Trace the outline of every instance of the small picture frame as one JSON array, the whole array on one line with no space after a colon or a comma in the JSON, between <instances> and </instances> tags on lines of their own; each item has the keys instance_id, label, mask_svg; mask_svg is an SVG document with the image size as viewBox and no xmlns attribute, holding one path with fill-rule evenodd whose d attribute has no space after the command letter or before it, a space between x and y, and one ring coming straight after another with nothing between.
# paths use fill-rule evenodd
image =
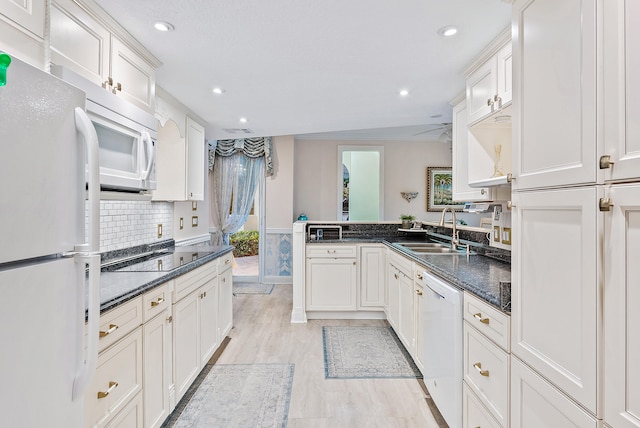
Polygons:
<instances>
[{"instance_id":1,"label":"small picture frame","mask_svg":"<svg viewBox=\"0 0 640 428\"><path fill-rule=\"evenodd\" d=\"M454 202L453 199L452 187L453 179L451 167L427 167L427 180L426 184L427 192L427 211L435 212L442 211L444 208L453 206L456 211L462 211L464 202Z\"/></svg>"}]
</instances>

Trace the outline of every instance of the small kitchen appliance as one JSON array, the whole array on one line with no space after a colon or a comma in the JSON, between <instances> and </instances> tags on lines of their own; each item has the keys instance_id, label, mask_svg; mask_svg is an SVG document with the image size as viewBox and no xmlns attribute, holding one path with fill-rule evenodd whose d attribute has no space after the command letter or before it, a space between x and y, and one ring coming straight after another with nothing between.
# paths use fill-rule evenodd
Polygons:
<instances>
[{"instance_id":1,"label":"small kitchen appliance","mask_svg":"<svg viewBox=\"0 0 640 428\"><path fill-rule=\"evenodd\" d=\"M53 74L86 92L87 96L86 106L87 112L97 132L99 144L100 172L100 182L102 189L136 192L152 190L157 188L155 167L157 132L158 122L152 115L125 100L121 97L111 93L70 70L55 64L52 68Z\"/></svg>"}]
</instances>

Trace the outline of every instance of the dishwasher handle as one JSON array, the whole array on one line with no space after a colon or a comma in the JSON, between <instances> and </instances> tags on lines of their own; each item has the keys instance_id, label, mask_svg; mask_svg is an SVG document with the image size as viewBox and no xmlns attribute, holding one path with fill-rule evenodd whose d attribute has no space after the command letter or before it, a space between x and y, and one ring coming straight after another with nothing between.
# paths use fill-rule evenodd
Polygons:
<instances>
[{"instance_id":1,"label":"dishwasher handle","mask_svg":"<svg viewBox=\"0 0 640 428\"><path fill-rule=\"evenodd\" d=\"M423 285L430 289L430 290L441 298L447 300L452 301L456 301L460 299L460 295L461 291L460 289L441 280L435 277L430 273L425 271L422 275L423 277Z\"/></svg>"}]
</instances>

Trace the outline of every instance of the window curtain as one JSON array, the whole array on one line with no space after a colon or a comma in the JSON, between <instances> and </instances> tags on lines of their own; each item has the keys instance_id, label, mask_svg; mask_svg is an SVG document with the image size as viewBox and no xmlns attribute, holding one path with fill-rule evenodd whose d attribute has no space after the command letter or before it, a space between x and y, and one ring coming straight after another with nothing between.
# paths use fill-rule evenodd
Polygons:
<instances>
[{"instance_id":1,"label":"window curtain","mask_svg":"<svg viewBox=\"0 0 640 428\"><path fill-rule=\"evenodd\" d=\"M272 153L272 137L258 137L260 138L237 139L209 141L209 171L213 171L214 161L217 158L227 157L238 153L242 153L250 158L255 158L264 157L265 163L265 172L267 176L272 176L274 172Z\"/></svg>"},{"instance_id":2,"label":"window curtain","mask_svg":"<svg viewBox=\"0 0 640 428\"><path fill-rule=\"evenodd\" d=\"M251 150L253 156L247 154L242 148L235 144L231 150L228 145L222 141L210 143L210 162L209 183L211 194L210 224L216 225L216 232L212 234L212 241L213 245L229 244L229 236L238 230L246 221L251 209L254 199L259 177L265 174L266 156L265 144L262 145L262 155L257 154L261 151L255 149L255 144ZM223 140L227 141L239 141L237 140ZM215 155L211 155L215 150Z\"/></svg>"}]
</instances>

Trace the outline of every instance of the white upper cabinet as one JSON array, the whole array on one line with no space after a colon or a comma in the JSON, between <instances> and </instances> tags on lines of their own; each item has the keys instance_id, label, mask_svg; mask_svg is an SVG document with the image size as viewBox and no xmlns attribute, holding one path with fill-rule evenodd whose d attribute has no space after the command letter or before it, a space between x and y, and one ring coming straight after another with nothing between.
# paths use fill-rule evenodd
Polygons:
<instances>
[{"instance_id":1,"label":"white upper cabinet","mask_svg":"<svg viewBox=\"0 0 640 428\"><path fill-rule=\"evenodd\" d=\"M32 34L32 35L42 39L44 35L45 11L45 0L2 0L0 3L0 14L6 19L17 25L23 30Z\"/></svg>"},{"instance_id":2,"label":"white upper cabinet","mask_svg":"<svg viewBox=\"0 0 640 428\"><path fill-rule=\"evenodd\" d=\"M470 165L468 143L467 116L467 105L465 99L453 107L452 144L452 165L453 177L452 186L453 200L463 202L491 200L491 196L488 188L472 188L468 186L469 180L469 167Z\"/></svg>"},{"instance_id":3,"label":"white upper cabinet","mask_svg":"<svg viewBox=\"0 0 640 428\"><path fill-rule=\"evenodd\" d=\"M1 50L38 68L44 69L44 45L43 41L45 25L45 0L0 0L0 30Z\"/></svg>"},{"instance_id":4,"label":"white upper cabinet","mask_svg":"<svg viewBox=\"0 0 640 428\"><path fill-rule=\"evenodd\" d=\"M159 129L156 150L156 169L157 189L153 191L152 200L185 201L190 200L197 201L204 200L205 154L204 127L186 116L185 131L185 138L181 137L178 127L173 120L169 120Z\"/></svg>"},{"instance_id":5,"label":"white upper cabinet","mask_svg":"<svg viewBox=\"0 0 640 428\"><path fill-rule=\"evenodd\" d=\"M186 133L185 137L187 154L186 155L187 162L186 169L186 181L185 188L186 200L192 200L199 201L204 200L205 159L205 140L204 127L187 116L186 121Z\"/></svg>"},{"instance_id":6,"label":"white upper cabinet","mask_svg":"<svg viewBox=\"0 0 640 428\"><path fill-rule=\"evenodd\" d=\"M513 60L514 67L513 138L513 189L525 189L595 183L597 179L597 144L598 116L596 107L597 77L596 1L519 0L514 3Z\"/></svg>"},{"instance_id":7,"label":"white upper cabinet","mask_svg":"<svg viewBox=\"0 0 640 428\"><path fill-rule=\"evenodd\" d=\"M468 113L468 124L473 124L497 112L511 104L512 98L512 67L510 35L506 30L496 40L498 44L497 51L495 46L489 46L487 51L491 56L479 65L472 67L472 71L468 74L466 84L466 96Z\"/></svg>"},{"instance_id":8,"label":"white upper cabinet","mask_svg":"<svg viewBox=\"0 0 640 428\"><path fill-rule=\"evenodd\" d=\"M113 29L105 23L111 21L110 17L100 10L91 10L71 0L53 0L51 10L51 62L66 67L110 91L123 97L141 108L153 113L155 93L155 70L161 63L133 39L114 30L119 25L113 22ZM128 43L123 42L128 39Z\"/></svg>"},{"instance_id":9,"label":"white upper cabinet","mask_svg":"<svg viewBox=\"0 0 640 428\"><path fill-rule=\"evenodd\" d=\"M603 155L608 156L614 164L605 169L605 180L611 181L637 180L640 176L640 96L640 87L637 80L640 75L640 53L637 47L637 42L640 38L640 3L636 1L622 0L607 0L605 4L604 21L604 134L605 147ZM603 167L608 166L603 158Z\"/></svg>"}]
</instances>

